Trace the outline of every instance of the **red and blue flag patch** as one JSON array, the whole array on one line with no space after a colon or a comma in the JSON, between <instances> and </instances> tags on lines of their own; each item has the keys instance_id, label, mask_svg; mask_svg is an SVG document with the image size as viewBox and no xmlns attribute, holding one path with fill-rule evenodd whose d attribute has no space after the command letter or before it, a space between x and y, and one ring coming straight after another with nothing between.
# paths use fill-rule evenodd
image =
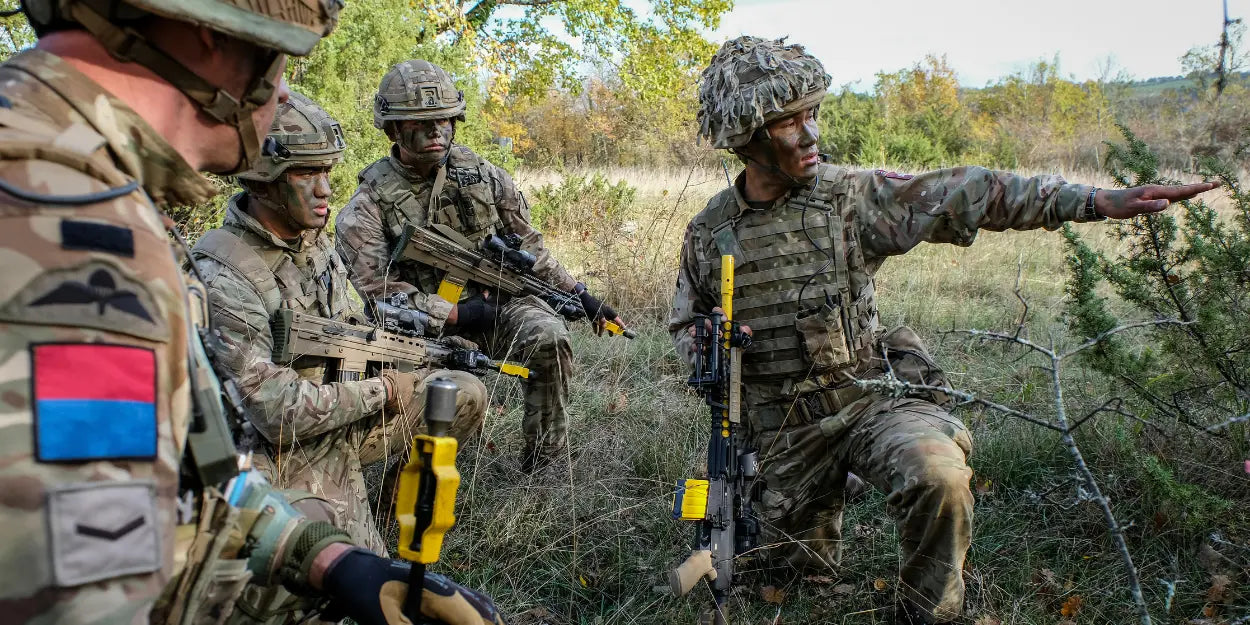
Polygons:
<instances>
[{"instance_id":1,"label":"red and blue flag patch","mask_svg":"<svg viewBox=\"0 0 1250 625\"><path fill-rule=\"evenodd\" d=\"M111 459L155 459L157 448L156 384L155 354L150 348L94 343L70 344L41 344L32 346L32 370L35 423L35 446L37 459L45 462L74 462Z\"/></svg>"}]
</instances>

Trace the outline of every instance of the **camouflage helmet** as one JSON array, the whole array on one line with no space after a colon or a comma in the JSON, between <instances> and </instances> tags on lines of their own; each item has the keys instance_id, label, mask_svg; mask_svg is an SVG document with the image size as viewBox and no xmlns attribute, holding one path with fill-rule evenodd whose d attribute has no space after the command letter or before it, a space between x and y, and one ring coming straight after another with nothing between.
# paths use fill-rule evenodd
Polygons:
<instances>
[{"instance_id":1,"label":"camouflage helmet","mask_svg":"<svg viewBox=\"0 0 1250 625\"><path fill-rule=\"evenodd\" d=\"M271 0L264 2L237 0L21 0L29 21L38 34L72 27L76 24L86 30L117 59L138 64L150 70L196 103L200 111L219 123L234 126L240 141L240 156L232 172L216 172L225 174L247 170L258 159L261 140L251 114L272 100L281 81L282 54L306 55L336 24L344 0ZM239 99L151 42L135 25L152 15L199 26L257 46L270 52L259 59L259 69Z\"/></svg>"},{"instance_id":2,"label":"camouflage helmet","mask_svg":"<svg viewBox=\"0 0 1250 625\"><path fill-rule=\"evenodd\" d=\"M318 105L302 94L292 92L288 102L279 106L273 123L262 145L260 158L251 169L238 175L240 179L271 183L290 167L330 167L342 161L345 148L345 144L340 124Z\"/></svg>"},{"instance_id":3,"label":"camouflage helmet","mask_svg":"<svg viewBox=\"0 0 1250 625\"><path fill-rule=\"evenodd\" d=\"M383 77L374 100L374 126L383 130L385 122L407 120L433 120L454 118L464 122L466 105L463 92L457 89L449 74L440 67L424 60L416 59L395 64Z\"/></svg>"},{"instance_id":4,"label":"camouflage helmet","mask_svg":"<svg viewBox=\"0 0 1250 625\"><path fill-rule=\"evenodd\" d=\"M700 142L706 139L717 149L733 149L745 146L756 131L773 121L818 105L832 82L819 60L808 54L800 44L786 44L784 39L771 40L748 36L742 36L725 43L714 56L709 65L702 73L699 86L698 133Z\"/></svg>"},{"instance_id":5,"label":"camouflage helmet","mask_svg":"<svg viewBox=\"0 0 1250 625\"><path fill-rule=\"evenodd\" d=\"M58 23L79 23L95 34L92 21L98 20L107 23L128 22L150 14L198 25L262 47L297 56L307 55L318 41L334 30L344 0L291 0L284 2L245 2L238 0L71 0L22 0L23 7L36 31ZM82 14L83 9L96 16Z\"/></svg>"}]
</instances>

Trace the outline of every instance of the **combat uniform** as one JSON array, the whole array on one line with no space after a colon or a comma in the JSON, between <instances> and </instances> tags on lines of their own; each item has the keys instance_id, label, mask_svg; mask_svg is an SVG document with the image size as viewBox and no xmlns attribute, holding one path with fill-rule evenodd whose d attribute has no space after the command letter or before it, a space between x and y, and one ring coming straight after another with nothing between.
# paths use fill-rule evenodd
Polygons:
<instances>
[{"instance_id":1,"label":"combat uniform","mask_svg":"<svg viewBox=\"0 0 1250 625\"><path fill-rule=\"evenodd\" d=\"M5 270L0 282L0 332L6 337L0 385L0 443L0 521L5 537L0 558L0 600L7 620L67 623L94 621L141 622L174 570L177 479L190 413L187 294L159 212L151 204L203 202L215 192L212 184L196 172L135 112L56 56L31 49L0 65L0 86L5 106L0 109L0 195L0 252ZM75 206L22 199L21 191L63 196L103 193L100 200Z\"/></svg>"},{"instance_id":2,"label":"combat uniform","mask_svg":"<svg viewBox=\"0 0 1250 625\"><path fill-rule=\"evenodd\" d=\"M887 257L905 253L922 242L970 245L979 230L1054 229L1077 218L1092 187L1067 184L1058 176L1023 177L968 166L910 176L878 171L854 171L821 163L815 183L794 189L774 202L748 203L742 195L744 176L714 198L690 223L684 241L670 326L678 352L689 356L693 340L686 331L695 314L707 314L719 303L720 255L732 254L736 261L734 319L752 329L754 341L743 357L744 404L753 443L761 454L763 543L785 545L775 551L797 568L834 566L839 559L845 473L852 471L888 494L887 506L899 522L902 593L939 620L954 618L962 608L964 558L971 539L972 498L966 461L973 444L962 422L948 414L949 398L937 392L896 398L854 387L853 380L883 376L887 370L912 383L945 386L946 380L913 331L904 327L880 330L873 277Z\"/></svg>"},{"instance_id":3,"label":"combat uniform","mask_svg":"<svg viewBox=\"0 0 1250 625\"><path fill-rule=\"evenodd\" d=\"M854 382L890 375L917 385L946 387L946 379L912 329L880 330L873 277L887 257L905 253L922 242L971 245L979 230L1052 228L1086 217L1092 187L1066 184L1059 176L1022 177L975 167L959 167L910 176L881 171L855 171L819 162L805 164L819 137L814 115L832 81L820 62L800 45L742 35L723 44L702 74L699 89L699 136L716 148L732 150L749 168L690 222L684 241L670 324L678 354L692 356L691 322L719 305L720 256L735 257L733 320L751 328L754 343L742 355L743 403L749 438L760 456L761 538L773 563L801 569L835 567L841 556L841 524L848 470L887 493L887 507L898 521L901 558L896 616L905 623L948 621L961 614L964 589L962 569L971 538L973 499L969 488L971 439L962 421L947 414L951 399L941 392L915 392L898 396L862 389ZM772 184L789 179L789 190L773 201L749 202L743 197L751 173Z\"/></svg>"},{"instance_id":4,"label":"combat uniform","mask_svg":"<svg viewBox=\"0 0 1250 625\"><path fill-rule=\"evenodd\" d=\"M541 234L530 225L530 209L508 174L463 146L452 145L446 162L433 179L420 175L400 162L395 146L390 154L367 167L360 175L360 187L336 218L336 246L349 267L352 281L365 298L377 298L397 292L407 293L415 306L431 313L431 330L440 331L452 306L437 295L441 272L409 261L390 266L390 257L405 224L421 226L444 225L475 242L490 234L516 234L522 238L522 248L537 256L536 275L567 292L577 283L544 246ZM547 304L532 296L510 299L496 292L491 299L501 302L495 326L487 332L470 334L464 337L481 345L494 358L521 361L537 374L525 383L525 414L522 428L529 448L551 453L567 446L567 384L572 372L572 353L566 324ZM460 301L482 296L472 284Z\"/></svg>"},{"instance_id":5,"label":"combat uniform","mask_svg":"<svg viewBox=\"0 0 1250 625\"><path fill-rule=\"evenodd\" d=\"M243 440L259 456L257 463L277 486L306 492L328 503L333 515L327 520L349 532L355 542L383 555L387 552L368 502L362 467L405 452L420 421L419 409L407 414L383 414L387 393L381 378L347 381L326 380L326 359L304 355L288 366L272 362L273 339L269 324L277 310L284 309L337 320L361 316L352 308L346 271L324 230L308 230L292 243L275 236L242 208L251 197L243 192L231 198L222 228L204 234L192 251L209 290L213 325L223 344L216 357L217 365L235 380L244 399L248 422ZM486 387L472 374L455 371L427 371L434 376L450 378L458 385L457 420L452 433L463 439L478 428L485 411Z\"/></svg>"}]
</instances>

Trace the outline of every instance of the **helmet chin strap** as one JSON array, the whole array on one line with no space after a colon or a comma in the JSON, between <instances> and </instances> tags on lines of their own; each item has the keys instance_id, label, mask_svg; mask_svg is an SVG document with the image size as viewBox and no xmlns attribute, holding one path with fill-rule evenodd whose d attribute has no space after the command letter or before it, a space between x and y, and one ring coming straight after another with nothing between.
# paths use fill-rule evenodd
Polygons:
<instances>
[{"instance_id":1,"label":"helmet chin strap","mask_svg":"<svg viewBox=\"0 0 1250 625\"><path fill-rule=\"evenodd\" d=\"M280 79L278 73L283 55L274 52L267 68L255 76L245 91L241 100L235 98L223 89L208 82L184 64L150 43L143 34L129 27L119 27L104 17L99 11L109 9L90 3L75 3L70 6L71 17L89 32L116 58L125 62L133 62L147 68L196 103L200 111L220 123L233 126L240 140L240 158L233 170L226 172L213 172L223 175L237 174L250 168L260 156L260 134L252 118L252 113L270 100Z\"/></svg>"},{"instance_id":2,"label":"helmet chin strap","mask_svg":"<svg viewBox=\"0 0 1250 625\"><path fill-rule=\"evenodd\" d=\"M772 143L770 135L767 128L760 128L756 136L752 137L751 142L757 142L761 144L762 148L769 157L772 163L764 163L748 154L740 148L732 150L738 156L772 173L777 174L789 180L792 186L799 187L807 186L813 180L805 180L797 178L779 166L775 147Z\"/></svg>"}]
</instances>

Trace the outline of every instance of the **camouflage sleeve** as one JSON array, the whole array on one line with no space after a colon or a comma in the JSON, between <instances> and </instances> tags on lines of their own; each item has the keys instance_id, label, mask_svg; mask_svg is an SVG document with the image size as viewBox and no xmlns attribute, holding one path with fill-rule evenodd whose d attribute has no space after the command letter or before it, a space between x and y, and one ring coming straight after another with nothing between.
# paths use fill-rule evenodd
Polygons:
<instances>
[{"instance_id":1,"label":"camouflage sleeve","mask_svg":"<svg viewBox=\"0 0 1250 625\"><path fill-rule=\"evenodd\" d=\"M215 362L220 370L235 380L246 404L249 422L269 441L283 446L345 426L380 410L386 400L385 386L380 378L351 382L321 384L302 378L295 370L271 362L273 341L267 313L259 296L245 280L215 261L202 259L198 263L210 293L212 327L220 340L215 347Z\"/></svg>"},{"instance_id":2,"label":"camouflage sleeve","mask_svg":"<svg viewBox=\"0 0 1250 625\"><path fill-rule=\"evenodd\" d=\"M1054 230L1066 221L1077 221L1092 186L1068 184L1059 175L1041 175L1028 178L1009 173L974 167L956 167L910 176L881 171L860 171L852 174L852 197L858 196L859 230L866 257L880 257L905 253L922 242L971 245L980 229L995 231L1045 229Z\"/></svg>"},{"instance_id":3,"label":"camouflage sleeve","mask_svg":"<svg viewBox=\"0 0 1250 625\"><path fill-rule=\"evenodd\" d=\"M713 274L713 264L704 251L703 239L699 235L699 228L692 222L688 226L680 254L678 274L668 326L678 355L693 365L693 338L687 333L696 314L709 314L718 304L716 286L707 284L717 279Z\"/></svg>"},{"instance_id":4,"label":"camouflage sleeve","mask_svg":"<svg viewBox=\"0 0 1250 625\"><path fill-rule=\"evenodd\" d=\"M541 278L565 291L571 291L577 282L572 276L552 255L550 251L544 246L542 234L531 225L530 207L507 172L500 168L494 167L493 183L501 219L507 231L518 235L523 239L522 248L534 254L537 259L534 269L536 274Z\"/></svg>"},{"instance_id":5,"label":"camouflage sleeve","mask_svg":"<svg viewBox=\"0 0 1250 625\"><path fill-rule=\"evenodd\" d=\"M408 293L411 307L427 312L430 317L430 331L436 333L441 331L452 305L436 295L423 293L417 286L400 279L389 265L391 251L384 227L381 208L365 188L359 188L337 215L335 223L335 240L336 250L347 266L351 281L363 299L369 300L381 298L396 292Z\"/></svg>"}]
</instances>

